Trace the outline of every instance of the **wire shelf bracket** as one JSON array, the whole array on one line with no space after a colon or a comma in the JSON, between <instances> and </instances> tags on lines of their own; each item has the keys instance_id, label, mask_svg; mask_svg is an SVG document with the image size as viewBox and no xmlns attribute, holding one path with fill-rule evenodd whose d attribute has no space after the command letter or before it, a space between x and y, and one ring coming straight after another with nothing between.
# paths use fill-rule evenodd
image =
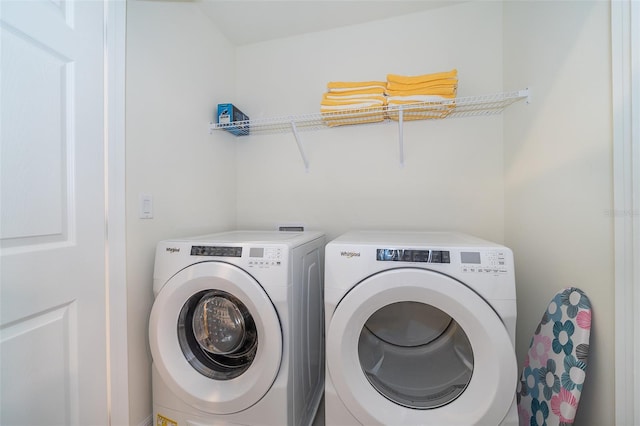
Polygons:
<instances>
[{"instance_id":1,"label":"wire shelf bracket","mask_svg":"<svg viewBox=\"0 0 640 426\"><path fill-rule=\"evenodd\" d=\"M305 172L309 172L309 164L302 141L297 128L295 120L292 117L290 122L291 128L293 135L295 139L305 168Z\"/></svg>"},{"instance_id":2,"label":"wire shelf bracket","mask_svg":"<svg viewBox=\"0 0 640 426\"><path fill-rule=\"evenodd\" d=\"M403 139L404 117L404 111L401 105L398 111L398 135L399 151L399 155L400 167L404 167L405 164L404 159L404 146Z\"/></svg>"}]
</instances>

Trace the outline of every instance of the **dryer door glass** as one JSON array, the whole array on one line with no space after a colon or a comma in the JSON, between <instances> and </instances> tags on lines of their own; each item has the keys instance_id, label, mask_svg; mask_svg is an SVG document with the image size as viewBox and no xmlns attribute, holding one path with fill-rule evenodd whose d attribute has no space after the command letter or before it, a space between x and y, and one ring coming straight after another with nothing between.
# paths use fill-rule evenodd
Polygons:
<instances>
[{"instance_id":1,"label":"dryer door glass","mask_svg":"<svg viewBox=\"0 0 640 426\"><path fill-rule=\"evenodd\" d=\"M255 322L247 308L241 301L229 293L218 290L206 290L197 293L188 299L181 310L178 322L178 331L179 343L183 353L190 364L199 372L207 377L218 380L229 380L239 376L248 369L255 357L258 344L258 340Z\"/></svg>"},{"instance_id":2,"label":"dryer door glass","mask_svg":"<svg viewBox=\"0 0 640 426\"><path fill-rule=\"evenodd\" d=\"M430 305L417 302L405 301L390 304L381 308L369 317L361 331L358 344L359 359L362 369L371 385L381 394L391 401L410 408L421 409L428 409L440 407L453 401L464 391L470 381L473 372L474 358L469 339L456 321L444 312Z\"/></svg>"}]
</instances>

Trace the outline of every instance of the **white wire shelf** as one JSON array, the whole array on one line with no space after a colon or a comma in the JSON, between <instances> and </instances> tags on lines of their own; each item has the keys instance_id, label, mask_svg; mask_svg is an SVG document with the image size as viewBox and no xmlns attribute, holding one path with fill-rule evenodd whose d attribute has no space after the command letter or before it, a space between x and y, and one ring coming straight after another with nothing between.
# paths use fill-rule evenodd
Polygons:
<instances>
[{"instance_id":1,"label":"white wire shelf","mask_svg":"<svg viewBox=\"0 0 640 426\"><path fill-rule=\"evenodd\" d=\"M436 102L423 102L401 105L392 105L327 113L315 113L299 115L261 118L221 124L210 122L210 131L221 130L227 130L238 136L285 133L292 132L318 130L347 125L355 125L379 123L398 122L402 116L403 121L452 118L498 114L510 105L518 101L528 98L528 88L524 90L479 96L458 98Z\"/></svg>"},{"instance_id":2,"label":"white wire shelf","mask_svg":"<svg viewBox=\"0 0 640 426\"><path fill-rule=\"evenodd\" d=\"M225 130L239 136L274 134L292 132L296 141L306 170L308 171L309 164L299 132L304 131L318 130L350 125L376 124L394 122L398 123L398 133L400 166L404 166L403 129L405 121L411 121L491 115L498 114L514 103L524 99L529 100L529 89L478 96L457 98L434 102L419 102L401 105L392 105L343 111L254 119L221 124L210 122L210 133L217 130Z\"/></svg>"}]
</instances>

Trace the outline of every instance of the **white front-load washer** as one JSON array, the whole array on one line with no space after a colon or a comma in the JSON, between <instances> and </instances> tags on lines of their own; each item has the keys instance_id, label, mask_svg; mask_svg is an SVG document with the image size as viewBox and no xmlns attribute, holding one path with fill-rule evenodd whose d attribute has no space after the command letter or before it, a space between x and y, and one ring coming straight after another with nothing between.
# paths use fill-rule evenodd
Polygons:
<instances>
[{"instance_id":1,"label":"white front-load washer","mask_svg":"<svg viewBox=\"0 0 640 426\"><path fill-rule=\"evenodd\" d=\"M464 234L444 232L399 232L356 231L347 233L328 243L325 250L325 316L326 340L325 417L327 425L483 425L490 426L518 424L515 394L518 377L514 347L515 339L516 303L513 256L509 248Z\"/></svg>"},{"instance_id":2,"label":"white front-load washer","mask_svg":"<svg viewBox=\"0 0 640 426\"><path fill-rule=\"evenodd\" d=\"M323 301L324 235L318 232L233 231L190 238L163 241L157 244L153 286L155 298L150 316L149 336L152 359L152 381L154 425L173 426L236 425L307 425L312 421L320 404L324 382Z\"/></svg>"}]
</instances>

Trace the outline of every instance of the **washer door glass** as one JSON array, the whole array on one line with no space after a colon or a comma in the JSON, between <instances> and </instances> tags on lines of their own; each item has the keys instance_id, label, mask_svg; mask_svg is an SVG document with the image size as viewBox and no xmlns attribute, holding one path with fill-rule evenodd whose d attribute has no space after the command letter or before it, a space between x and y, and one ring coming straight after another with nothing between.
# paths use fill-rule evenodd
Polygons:
<instances>
[{"instance_id":1,"label":"washer door glass","mask_svg":"<svg viewBox=\"0 0 640 426\"><path fill-rule=\"evenodd\" d=\"M473 353L469 339L457 322L443 311L428 304L410 301L391 303L379 309L369 317L360 333L358 344L358 354L361 367L370 384L382 395L393 402L409 408L428 409L440 407L453 401L464 391L471 379L474 364Z\"/></svg>"},{"instance_id":2,"label":"washer door glass","mask_svg":"<svg viewBox=\"0 0 640 426\"><path fill-rule=\"evenodd\" d=\"M178 334L181 350L190 364L200 373L207 377L218 380L229 380L237 377L242 374L248 369L255 357L258 345L258 339L255 323L247 308L240 300L229 293L219 290L205 290L197 293L188 299L182 308L178 320Z\"/></svg>"}]
</instances>

